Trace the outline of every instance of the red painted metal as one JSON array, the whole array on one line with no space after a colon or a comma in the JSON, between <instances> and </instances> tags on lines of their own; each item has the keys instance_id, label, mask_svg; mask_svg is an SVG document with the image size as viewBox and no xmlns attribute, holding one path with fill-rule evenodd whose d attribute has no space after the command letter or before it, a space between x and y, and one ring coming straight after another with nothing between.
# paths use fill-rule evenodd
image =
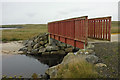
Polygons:
<instances>
[{"instance_id":1,"label":"red painted metal","mask_svg":"<svg viewBox=\"0 0 120 80\"><path fill-rule=\"evenodd\" d=\"M101 39L106 40L110 40L110 34L111 30L110 32L111 26L111 17L96 18L92 19L88 19L88 16L84 16L82 17L74 18L58 21L48 23L48 32L50 33L50 37L60 41L71 45L76 47L81 48L83 49L85 44L86 46L87 44L87 40L88 36L90 38Z\"/></svg>"},{"instance_id":2,"label":"red painted metal","mask_svg":"<svg viewBox=\"0 0 120 80\"><path fill-rule=\"evenodd\" d=\"M88 19L89 22L88 31L89 32L88 35L89 38L101 39L110 41L111 36L110 32L111 34L111 17L102 17L104 18L100 18ZM93 28L94 28L94 29L93 30ZM94 35L94 36L93 37L93 35Z\"/></svg>"}]
</instances>

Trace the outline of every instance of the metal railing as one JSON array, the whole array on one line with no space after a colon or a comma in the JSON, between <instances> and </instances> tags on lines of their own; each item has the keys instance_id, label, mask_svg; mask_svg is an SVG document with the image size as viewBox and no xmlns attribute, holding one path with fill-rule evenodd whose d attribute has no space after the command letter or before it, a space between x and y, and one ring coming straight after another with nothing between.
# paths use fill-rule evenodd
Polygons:
<instances>
[{"instance_id":1,"label":"metal railing","mask_svg":"<svg viewBox=\"0 0 120 80\"><path fill-rule=\"evenodd\" d=\"M84 16L82 17L74 18L58 21L48 23L48 32L50 33L50 37L60 41L71 45L75 47L81 48L83 49L86 44L87 46L87 40L88 36L90 38L101 39L110 40L111 21L111 17L97 18L92 19L88 19L88 16Z\"/></svg>"}]
</instances>

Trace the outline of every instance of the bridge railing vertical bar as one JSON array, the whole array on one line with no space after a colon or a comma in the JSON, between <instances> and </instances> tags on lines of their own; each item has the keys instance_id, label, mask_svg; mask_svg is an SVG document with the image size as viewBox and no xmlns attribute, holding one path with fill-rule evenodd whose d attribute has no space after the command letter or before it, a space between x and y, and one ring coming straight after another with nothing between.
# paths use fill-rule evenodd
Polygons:
<instances>
[{"instance_id":1,"label":"bridge railing vertical bar","mask_svg":"<svg viewBox=\"0 0 120 80\"><path fill-rule=\"evenodd\" d=\"M111 17L104 17L100 18L88 19L89 24L88 27L88 37L91 38L100 39L105 40L109 40L110 42L111 34Z\"/></svg>"},{"instance_id":2,"label":"bridge railing vertical bar","mask_svg":"<svg viewBox=\"0 0 120 80\"><path fill-rule=\"evenodd\" d=\"M111 17L96 18L92 19L88 19L88 16L84 16L82 17L81 17L69 19L58 21L48 23L48 32L50 33L50 37L65 43L72 45L76 47L83 48L84 44L88 45L87 44L87 40L89 36L89 38L99 39L108 40L110 41L111 36L110 32L111 34Z\"/></svg>"},{"instance_id":3,"label":"bridge railing vertical bar","mask_svg":"<svg viewBox=\"0 0 120 80\"><path fill-rule=\"evenodd\" d=\"M109 19L109 26L108 30L109 28L108 33L108 39L110 42L111 36L111 16Z\"/></svg>"}]
</instances>

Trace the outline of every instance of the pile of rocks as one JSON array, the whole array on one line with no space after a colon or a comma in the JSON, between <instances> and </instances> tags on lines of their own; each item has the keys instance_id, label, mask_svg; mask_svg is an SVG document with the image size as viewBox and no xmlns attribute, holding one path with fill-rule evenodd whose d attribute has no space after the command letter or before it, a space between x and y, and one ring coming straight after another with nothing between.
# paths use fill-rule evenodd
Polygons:
<instances>
[{"instance_id":1,"label":"pile of rocks","mask_svg":"<svg viewBox=\"0 0 120 80\"><path fill-rule=\"evenodd\" d=\"M63 55L70 52L77 51L79 50L79 48L75 48L72 46L61 42L53 39L51 37L50 42L49 42L48 38L49 40L48 35L50 34L47 33L43 34L41 36L41 34L37 36L32 38L32 39L24 41L24 43L23 41L24 47L19 50L24 52L22 53L33 54L40 54L44 55L53 54L63 54Z\"/></svg>"}]
</instances>

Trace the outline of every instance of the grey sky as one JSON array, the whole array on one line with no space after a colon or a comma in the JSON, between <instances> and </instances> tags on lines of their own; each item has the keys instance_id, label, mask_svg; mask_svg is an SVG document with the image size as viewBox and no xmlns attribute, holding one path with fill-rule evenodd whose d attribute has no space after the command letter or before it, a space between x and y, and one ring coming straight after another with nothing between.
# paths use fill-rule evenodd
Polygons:
<instances>
[{"instance_id":1,"label":"grey sky","mask_svg":"<svg viewBox=\"0 0 120 80\"><path fill-rule=\"evenodd\" d=\"M91 1L91 2L87 0L85 3L85 1L81 1L75 2L75 0L74 1L74 2L71 0L71 2L58 2L56 1L52 2L54 0L51 0L51 2L45 1L43 2L37 1L39 2L35 2L36 0L33 2L32 2L33 0L29 0L29 3L28 1L24 2L21 0L21 2L17 2L17 0L13 0L9 1L10 0L6 0L2 1L2 24L39 24L43 23L42 24L57 20L65 19L70 18L84 16L88 16L88 18L92 18L108 16L112 16L112 20L117 21L118 19L118 0L113 1L111 0L107 1L103 1L99 2Z\"/></svg>"}]
</instances>

